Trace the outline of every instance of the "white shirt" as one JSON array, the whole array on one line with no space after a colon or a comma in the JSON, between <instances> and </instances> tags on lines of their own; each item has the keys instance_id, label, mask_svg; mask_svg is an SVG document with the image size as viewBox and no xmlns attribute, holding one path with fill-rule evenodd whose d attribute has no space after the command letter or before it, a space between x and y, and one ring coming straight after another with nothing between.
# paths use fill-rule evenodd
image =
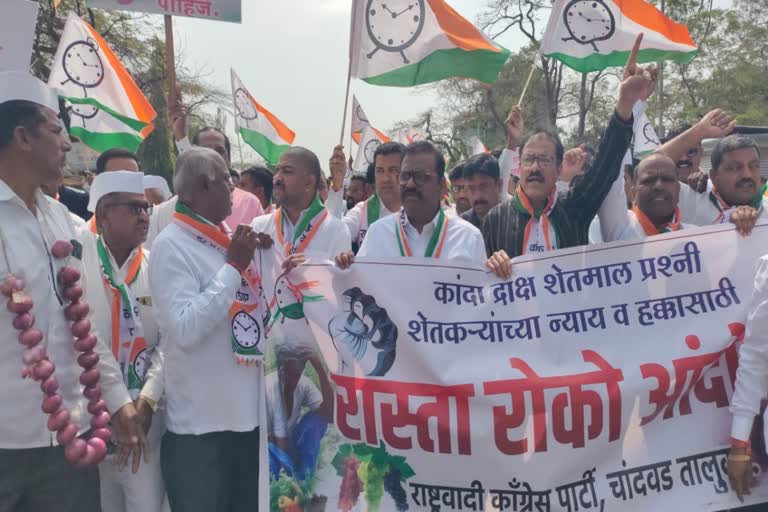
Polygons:
<instances>
[{"instance_id":1,"label":"white shirt","mask_svg":"<svg viewBox=\"0 0 768 512\"><path fill-rule=\"evenodd\" d=\"M151 250L152 245L162 230L172 223L174 213L177 200L177 196L175 196L170 199L158 205L153 207L152 213L148 230L147 239L143 246L147 249Z\"/></svg>"},{"instance_id":2,"label":"white shirt","mask_svg":"<svg viewBox=\"0 0 768 512\"><path fill-rule=\"evenodd\" d=\"M708 190L700 194L685 184L681 184L679 205L681 210L681 217L684 222L697 226L706 226L715 224L720 216L720 211L713 203L710 198L711 185L708 185ZM768 200L764 196L761 207L758 220L768 220ZM732 207L726 211L723 217L719 222L724 223L730 222L730 214L735 207Z\"/></svg>"},{"instance_id":3,"label":"white shirt","mask_svg":"<svg viewBox=\"0 0 768 512\"><path fill-rule=\"evenodd\" d=\"M475 226L459 217L445 217L448 223L445 240L440 257L441 260L461 260L483 266L487 259L484 241L481 233ZM370 228L357 255L359 257L401 257L396 235L400 216L397 212L373 224ZM436 227L439 213L432 221L424 226L420 234L408 219L405 228L405 234L413 255L417 257L423 256Z\"/></svg>"},{"instance_id":4,"label":"white shirt","mask_svg":"<svg viewBox=\"0 0 768 512\"><path fill-rule=\"evenodd\" d=\"M164 357L164 368L167 429L173 433L198 435L211 432L231 431L246 432L258 427L262 395L263 369L238 365L235 360L231 343L232 332L228 312L242 281L239 273L227 262L224 254L200 242L175 224L171 224L155 239L149 269L149 281L157 319L161 332Z\"/></svg>"},{"instance_id":5,"label":"white shirt","mask_svg":"<svg viewBox=\"0 0 768 512\"><path fill-rule=\"evenodd\" d=\"M336 256L351 249L350 235L348 230L341 221L329 213L304 251L306 258L318 262L329 260L333 261ZM256 232L269 234L277 245L278 241L275 217L275 213L255 218L250 227ZM286 240L292 240L295 232L295 226L290 220L287 215L283 215L284 221L284 235ZM302 211L297 222L299 225L309 209Z\"/></svg>"},{"instance_id":6,"label":"white shirt","mask_svg":"<svg viewBox=\"0 0 768 512\"><path fill-rule=\"evenodd\" d=\"M268 398L267 416L268 420L268 432L276 437L289 438L300 418L302 407L312 411L316 410L323 402L322 394L314 384L305 376L301 376L294 392L292 410L286 411L284 396L281 387L278 372L274 371L266 376L266 394Z\"/></svg>"},{"instance_id":7,"label":"white shirt","mask_svg":"<svg viewBox=\"0 0 768 512\"><path fill-rule=\"evenodd\" d=\"M366 202L359 202L341 218L342 221L349 231L352 242L358 244L362 243L369 227L367 220L367 213ZM339 211L338 203L342 202L342 192L333 192L332 187L329 191L328 201L326 201L326 207L332 215ZM381 219L393 213L385 206L384 202L380 200L380 210L378 219Z\"/></svg>"},{"instance_id":8,"label":"white shirt","mask_svg":"<svg viewBox=\"0 0 768 512\"><path fill-rule=\"evenodd\" d=\"M734 392L731 402L730 410L733 415L731 438L744 441L749 439L755 416L759 414L761 401L768 392L768 254L759 260L751 303L747 318L745 340L739 352L739 361Z\"/></svg>"},{"instance_id":9,"label":"white shirt","mask_svg":"<svg viewBox=\"0 0 768 512\"><path fill-rule=\"evenodd\" d=\"M163 395L164 380L163 375L163 356L159 348L160 334L155 315L155 308L151 298L151 293L149 281L149 252L143 249L143 256L139 272L133 283L129 287L138 307L143 333L148 349L152 351L149 367L146 374L140 395L149 398L155 402L159 402ZM105 325L112 327L111 312L111 305L113 298L112 289L108 286L101 270L101 264L99 260L91 261L90 257L98 254L95 246L97 238L88 232L88 237L84 243L90 243L94 245L93 251L88 251L84 263L89 282L103 284L100 290L95 290L94 297L100 301L98 311ZM129 269L130 263L137 253L138 249L134 249L122 267L118 266L110 250L105 244L108 256L113 269L113 277L117 285L124 284ZM106 345L111 346L111 339L105 338ZM112 333L110 328L106 333Z\"/></svg>"},{"instance_id":10,"label":"white shirt","mask_svg":"<svg viewBox=\"0 0 768 512\"><path fill-rule=\"evenodd\" d=\"M516 169L519 174L519 155L517 151L505 148L502 152L498 161L500 170L500 177L502 180L502 196L500 202L503 202L512 197L509 193L509 184L511 176Z\"/></svg>"},{"instance_id":11,"label":"white shirt","mask_svg":"<svg viewBox=\"0 0 768 512\"><path fill-rule=\"evenodd\" d=\"M36 191L36 214L32 214L23 201L0 179L0 230L12 272L25 278L27 283L26 293L34 300L35 327L43 332L49 358L56 366L55 376L59 382L64 404L70 411L72 421L81 426L81 432L89 428L90 415L86 411L87 400L83 397L79 377L82 371L77 362L78 351L74 351L69 321L64 318L64 307L58 300L54 286L56 275L64 262L50 256L50 248L56 240L77 240L77 234L66 206ZM47 430L47 415L40 410L43 396L38 383L31 379L21 379L23 346L18 343L18 331L12 327L13 314L5 308L4 303L0 310L0 407L3 419L0 423L0 449L16 449L45 447L57 444L55 435ZM98 309L101 305L94 297L94 283L89 281L81 261L70 257L68 264L80 270L82 277L80 285L84 288L84 299L91 306L92 332L100 340L95 349L100 357L99 368L101 375L102 398L112 413L131 401L119 369L101 333L107 332L107 326L100 324ZM8 264L0 247L0 282L7 277ZM86 244L84 252L91 250Z\"/></svg>"}]
</instances>

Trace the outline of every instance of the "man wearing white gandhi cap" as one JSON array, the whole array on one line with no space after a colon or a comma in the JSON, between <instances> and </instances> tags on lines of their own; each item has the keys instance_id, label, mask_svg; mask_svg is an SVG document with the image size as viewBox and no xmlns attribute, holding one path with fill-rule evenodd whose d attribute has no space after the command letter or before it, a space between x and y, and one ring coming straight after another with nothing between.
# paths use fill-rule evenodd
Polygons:
<instances>
[{"instance_id":1,"label":"man wearing white gandhi cap","mask_svg":"<svg viewBox=\"0 0 768 512\"><path fill-rule=\"evenodd\" d=\"M61 176L66 154L71 149L58 96L55 91L25 72L0 72L0 288L5 302L12 289L24 288L20 294L31 299L31 324L43 347L48 360L55 364L55 376L63 406L70 412L67 416L80 436L88 429L91 416L86 410L86 400L79 380L81 372L74 347L70 321L65 316L65 305L57 273L66 265L79 271L84 300L91 303L89 318L96 324L89 332L99 339L93 349L99 357L96 367L100 372L100 394L112 418L113 436L127 455L140 446L143 436L135 409L118 367L101 336L104 331L98 321L98 301L92 302L99 283L87 280L81 259L90 249L80 246L67 208L40 192L40 186ZM3 416L0 426L0 509L15 511L100 511L98 473L95 467L77 468L68 463L57 429L49 430L49 417L40 409L44 398L39 382L21 377L23 346L18 343L20 336L13 324L16 315L0 306L0 406ZM69 258L53 257L54 243L70 241L75 250Z\"/></svg>"},{"instance_id":2,"label":"man wearing white gandhi cap","mask_svg":"<svg viewBox=\"0 0 768 512\"><path fill-rule=\"evenodd\" d=\"M144 459L136 472L121 468L115 455L108 456L99 466L102 508L106 512L161 512L165 493L160 464L160 441L165 430L163 412L160 404L163 393L163 358L158 346L159 331L155 318L148 278L149 252L141 248L146 239L149 222L148 212L151 207L144 194L148 179L141 172L125 171L100 173L91 184L89 210L94 213L98 235L87 240L95 246L96 261L85 260L86 271L90 281L103 283L98 310L106 317L102 321L110 327L109 345L112 350L112 356L121 368L123 381L129 392L145 432Z\"/></svg>"}]
</instances>

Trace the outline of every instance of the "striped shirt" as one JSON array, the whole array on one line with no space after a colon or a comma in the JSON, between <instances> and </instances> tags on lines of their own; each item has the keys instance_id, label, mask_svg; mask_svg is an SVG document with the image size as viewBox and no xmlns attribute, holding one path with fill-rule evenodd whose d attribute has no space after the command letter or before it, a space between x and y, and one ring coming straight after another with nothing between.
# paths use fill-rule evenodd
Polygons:
<instances>
[{"instance_id":1,"label":"striped shirt","mask_svg":"<svg viewBox=\"0 0 768 512\"><path fill-rule=\"evenodd\" d=\"M559 194L557 202L549 214L549 218L557 234L557 248L566 248L588 244L588 234L589 226L621 170L621 164L633 134L633 119L624 122L614 113L601 140L593 164L588 172L574 182L570 189ZM531 216L516 209L513 198L493 207L484 220L482 230L488 256L502 249L512 258L522 255L525 229Z\"/></svg>"}]
</instances>

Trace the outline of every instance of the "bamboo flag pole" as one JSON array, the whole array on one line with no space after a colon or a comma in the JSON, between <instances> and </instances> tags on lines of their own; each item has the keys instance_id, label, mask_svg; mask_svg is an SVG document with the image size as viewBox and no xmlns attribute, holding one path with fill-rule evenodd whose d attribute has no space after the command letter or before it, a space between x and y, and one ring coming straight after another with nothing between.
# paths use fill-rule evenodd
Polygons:
<instances>
[{"instance_id":1,"label":"bamboo flag pole","mask_svg":"<svg viewBox=\"0 0 768 512\"><path fill-rule=\"evenodd\" d=\"M176 98L176 80L175 59L175 55L173 31L173 24L172 17L166 14L164 17L166 48L166 63L169 93L169 97Z\"/></svg>"},{"instance_id":2,"label":"bamboo flag pole","mask_svg":"<svg viewBox=\"0 0 768 512\"><path fill-rule=\"evenodd\" d=\"M339 144L343 144L344 137L344 133L346 126L346 122L348 110L349 98L351 78L351 61L350 59L349 71L347 77L345 97L344 103L343 116L340 135Z\"/></svg>"},{"instance_id":3,"label":"bamboo flag pole","mask_svg":"<svg viewBox=\"0 0 768 512\"><path fill-rule=\"evenodd\" d=\"M531 81L534 73L536 69L535 63L531 63L531 69L525 84L518 102L517 101L517 106L521 106Z\"/></svg>"}]
</instances>

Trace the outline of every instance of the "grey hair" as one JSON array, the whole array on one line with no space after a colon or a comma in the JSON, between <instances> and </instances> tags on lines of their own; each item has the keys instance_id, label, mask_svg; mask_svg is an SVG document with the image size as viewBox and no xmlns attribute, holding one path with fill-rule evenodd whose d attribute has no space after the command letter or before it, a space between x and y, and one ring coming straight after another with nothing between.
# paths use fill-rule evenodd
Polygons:
<instances>
[{"instance_id":1,"label":"grey hair","mask_svg":"<svg viewBox=\"0 0 768 512\"><path fill-rule=\"evenodd\" d=\"M275 353L278 364L285 363L289 361L301 362L307 360L303 355L303 346L299 344L285 342L275 344Z\"/></svg>"},{"instance_id":2,"label":"grey hair","mask_svg":"<svg viewBox=\"0 0 768 512\"><path fill-rule=\"evenodd\" d=\"M731 135L719 140L713 149L711 156L712 169L717 170L722 163L723 157L727 153L747 148L754 148L760 158L760 150L754 139L746 136L736 134L738 135Z\"/></svg>"},{"instance_id":3,"label":"grey hair","mask_svg":"<svg viewBox=\"0 0 768 512\"><path fill-rule=\"evenodd\" d=\"M220 164L226 167L226 163L220 155L211 149L196 146L180 154L177 160L173 181L175 190L179 197L188 197L194 190L199 177L204 176L211 180L215 180L215 165Z\"/></svg>"}]
</instances>

